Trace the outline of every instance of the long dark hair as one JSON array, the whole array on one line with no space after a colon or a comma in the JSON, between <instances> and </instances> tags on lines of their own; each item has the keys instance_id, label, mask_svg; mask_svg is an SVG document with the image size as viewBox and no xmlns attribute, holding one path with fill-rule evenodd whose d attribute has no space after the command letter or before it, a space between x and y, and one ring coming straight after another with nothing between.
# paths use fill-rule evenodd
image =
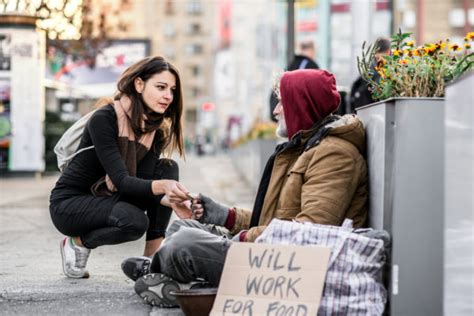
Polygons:
<instances>
[{"instance_id":1,"label":"long dark hair","mask_svg":"<svg viewBox=\"0 0 474 316\"><path fill-rule=\"evenodd\" d=\"M162 116L165 121L162 127L162 134L164 138L164 147L172 146L166 149L170 155L173 151L178 150L180 156L184 156L184 151L181 119L183 110L183 103L181 83L178 70L161 56L150 56L132 65L124 71L118 81L117 86L118 92L114 99L118 99L123 95L129 96L133 105L132 108L131 123L135 134L139 135L142 131L141 126L144 114L151 116L156 116L156 113L149 113L140 93L135 90L135 79L139 78L145 82L154 75L165 71L169 71L175 76L176 82L176 88L173 94L173 101ZM167 121L170 123L170 134L165 130Z\"/></svg>"}]
</instances>

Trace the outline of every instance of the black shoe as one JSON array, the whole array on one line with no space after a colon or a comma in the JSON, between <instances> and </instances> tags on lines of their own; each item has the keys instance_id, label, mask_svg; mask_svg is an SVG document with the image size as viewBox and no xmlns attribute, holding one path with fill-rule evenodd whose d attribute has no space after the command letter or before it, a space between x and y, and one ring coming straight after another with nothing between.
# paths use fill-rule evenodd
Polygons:
<instances>
[{"instance_id":1,"label":"black shoe","mask_svg":"<svg viewBox=\"0 0 474 316\"><path fill-rule=\"evenodd\" d=\"M136 281L135 286L135 292L147 303L155 306L168 308L175 307L179 307L176 296L171 294L172 291L176 291L182 289L181 284L175 281L171 278L163 274L159 273L152 273L143 276Z\"/></svg>"},{"instance_id":2,"label":"black shoe","mask_svg":"<svg viewBox=\"0 0 474 316\"><path fill-rule=\"evenodd\" d=\"M126 276L134 281L145 275L150 273L151 258L143 256L138 256L136 257L131 257L124 260L121 265L122 270Z\"/></svg>"}]
</instances>

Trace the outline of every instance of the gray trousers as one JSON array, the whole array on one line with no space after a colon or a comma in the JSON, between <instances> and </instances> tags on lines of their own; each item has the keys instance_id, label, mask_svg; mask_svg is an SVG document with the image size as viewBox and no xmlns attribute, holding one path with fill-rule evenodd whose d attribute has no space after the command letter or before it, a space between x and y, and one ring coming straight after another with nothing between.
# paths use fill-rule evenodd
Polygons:
<instances>
[{"instance_id":1,"label":"gray trousers","mask_svg":"<svg viewBox=\"0 0 474 316\"><path fill-rule=\"evenodd\" d=\"M166 237L158 251L154 255L151 266L151 272L160 272L174 279L179 282L186 283L202 279L214 286L218 286L223 269L224 264L228 249L232 243L230 233L225 228L212 225L206 225L194 220L177 220L171 224L166 233Z\"/></svg>"}]
</instances>

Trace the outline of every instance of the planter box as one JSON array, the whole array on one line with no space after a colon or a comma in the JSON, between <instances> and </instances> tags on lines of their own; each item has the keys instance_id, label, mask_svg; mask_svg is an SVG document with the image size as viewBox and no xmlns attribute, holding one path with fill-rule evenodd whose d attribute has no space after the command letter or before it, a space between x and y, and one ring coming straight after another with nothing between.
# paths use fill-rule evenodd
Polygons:
<instances>
[{"instance_id":1,"label":"planter box","mask_svg":"<svg viewBox=\"0 0 474 316\"><path fill-rule=\"evenodd\" d=\"M356 109L365 126L367 135L367 157L369 169L370 189L370 227L388 230L392 237L392 245L389 294L389 311L391 315L441 315L443 310L443 202L444 134L443 130L444 100L432 98L395 98Z\"/></svg>"},{"instance_id":2,"label":"planter box","mask_svg":"<svg viewBox=\"0 0 474 316\"><path fill-rule=\"evenodd\" d=\"M474 315L473 299L474 295L474 251L473 247L474 241L474 148L474 71L471 71L456 82L446 87L445 146L445 195L444 268L444 315Z\"/></svg>"}]
</instances>

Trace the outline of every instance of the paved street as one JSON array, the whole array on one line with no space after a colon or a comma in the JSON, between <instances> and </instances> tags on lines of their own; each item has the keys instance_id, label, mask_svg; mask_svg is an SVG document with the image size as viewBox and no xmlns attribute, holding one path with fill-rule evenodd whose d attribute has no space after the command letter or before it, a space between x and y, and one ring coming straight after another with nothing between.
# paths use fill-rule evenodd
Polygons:
<instances>
[{"instance_id":1,"label":"paved street","mask_svg":"<svg viewBox=\"0 0 474 316\"><path fill-rule=\"evenodd\" d=\"M0 314L5 315L167 315L183 315L179 309L168 309L152 308L142 302L133 290L133 282L127 279L120 270L120 264L123 258L141 254L145 239L116 246L104 246L93 251L89 259L88 268L91 278L78 280L68 279L62 274L59 242L62 236L51 223L48 207L48 195L58 175L40 178L0 178ZM186 162L180 162L181 182L192 192L204 192L222 203L235 204L244 207L252 207L254 194L236 173L229 158L225 154L200 158L188 156Z\"/></svg>"}]
</instances>

